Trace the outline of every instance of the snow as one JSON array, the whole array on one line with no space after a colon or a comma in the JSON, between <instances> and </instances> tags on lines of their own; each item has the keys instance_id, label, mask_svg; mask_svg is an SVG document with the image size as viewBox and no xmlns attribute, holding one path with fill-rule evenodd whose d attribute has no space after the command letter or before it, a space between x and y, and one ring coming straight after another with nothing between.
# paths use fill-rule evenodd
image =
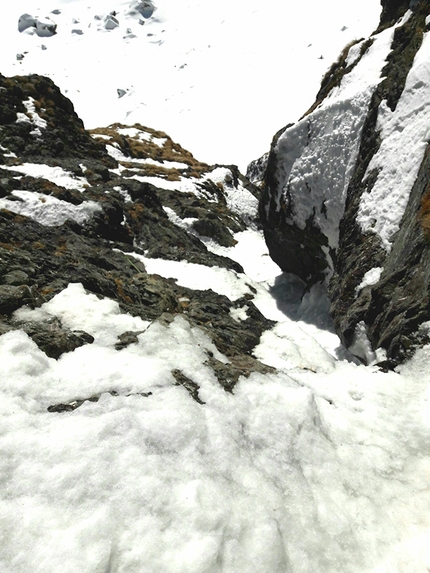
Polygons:
<instances>
[{"instance_id":1,"label":"snow","mask_svg":"<svg viewBox=\"0 0 430 573\"><path fill-rule=\"evenodd\" d=\"M185 169L189 166L182 162L169 161L165 160L161 161L157 161L150 158L140 158L128 157L123 154L121 150L117 148L117 144L115 143L113 144L107 144L106 148L110 156L111 156L119 162L123 162L139 164L143 165L147 164L156 165L163 167L167 169ZM101 136L97 134L95 137L100 137L109 139L109 136Z\"/></svg>"},{"instance_id":2,"label":"snow","mask_svg":"<svg viewBox=\"0 0 430 573\"><path fill-rule=\"evenodd\" d=\"M59 186L69 189L74 189L82 192L89 186L88 182L85 177L76 176L72 173L63 169L59 166L53 167L44 164L28 163L23 163L22 165L2 166L3 169L20 172L27 176L46 179Z\"/></svg>"},{"instance_id":3,"label":"snow","mask_svg":"<svg viewBox=\"0 0 430 573\"><path fill-rule=\"evenodd\" d=\"M182 315L170 323L150 323L120 312L117 303L86 292L80 284L72 284L39 309L19 309L13 319L38 322L57 316L65 326L93 334L95 341L53 360L47 357L21 330L0 336L0 372L3 396L0 405L0 477L3 496L0 505L0 564L4 573L44 572L66 566L69 572L89 573L122 570L132 573L144 570L165 573L213 571L222 573L327 571L422 573L430 566L429 439L428 405L430 389L427 373L430 348L423 349L400 372L387 374L336 357L316 341L310 310L324 312L321 293L300 302L298 279L282 275L284 294L283 319L263 335L253 354L279 370L269 374L241 378L232 395L223 390L206 364L208 351L224 363L229 362L199 328L191 328ZM268 290L280 277L273 266L271 275L264 256L249 257L259 240L257 231L247 230L229 253L242 258L248 240L248 265L262 282L221 269L207 269L185 263L175 263L163 274L183 278L185 286L229 291L233 298L258 285L268 308L276 302ZM202 405L192 400L183 386L175 386L171 370L178 369L198 384ZM73 412L48 413L47 406L80 400L100 395L98 402L85 402ZM138 332L137 342L117 352L114 347L119 335L129 330ZM165 261L144 259L148 272L160 272ZM246 319L246 307L240 308L236 319ZM322 326L321 338L328 336Z\"/></svg>"},{"instance_id":4,"label":"snow","mask_svg":"<svg viewBox=\"0 0 430 573\"><path fill-rule=\"evenodd\" d=\"M355 288L357 294L364 288L367 286L371 286L377 284L383 271L383 267L374 267L368 271L364 274L362 280L359 285Z\"/></svg>"},{"instance_id":5,"label":"snow","mask_svg":"<svg viewBox=\"0 0 430 573\"><path fill-rule=\"evenodd\" d=\"M197 290L207 290L211 289L217 293L226 296L233 301L249 293L250 289L244 280L239 277L238 273L219 267L208 267L204 265L197 264L184 261L175 261L145 257L136 253L129 253L128 255L134 257L144 263L147 272L151 274L157 274L166 278L174 278L178 285Z\"/></svg>"},{"instance_id":6,"label":"snow","mask_svg":"<svg viewBox=\"0 0 430 573\"><path fill-rule=\"evenodd\" d=\"M306 323L285 321L264 335L255 353L268 362L277 362L278 372L241 379L233 395L223 391L205 364L209 350L219 359L227 361L199 329L190 328L185 318L177 317L171 325L150 324L119 312L117 304L84 292L81 285L71 285L39 309L17 311L15 319L39 321L55 315L71 328L84 329L96 337L95 342L64 355L57 361L46 357L24 333L17 331L0 336L0 357L2 384L0 456L2 497L0 504L1 568L5 573L44 572L67 566L67 571L85 573L113 571L198 572L205 570L231 573L347 570L353 573L394 571L404 573L425 572L430 565L428 538L430 533L429 470L430 441L428 364L430 349L425 348L397 373L384 374L375 369L332 358L306 334ZM193 401L182 386L175 386L170 372L176 367L200 385L199 396L205 405ZM100 394L98 402L86 402L73 412L47 413L47 406L85 398ZM137 342L122 350L113 350L117 335L129 329L140 331Z\"/></svg>"},{"instance_id":7,"label":"snow","mask_svg":"<svg viewBox=\"0 0 430 573\"><path fill-rule=\"evenodd\" d=\"M15 0L2 15L2 34L0 40L3 75L38 73L51 77L71 100L87 128L105 126L117 121L131 126L136 122L163 130L201 160L209 163L238 164L243 172L249 162L267 151L272 137L279 127L296 120L312 103L322 76L343 47L352 40L367 36L376 28L380 11L379 0L364 0L356 7L340 0L282 3L272 0L263 3L258 0L220 0L213 4L196 0L157 0L153 14L145 19L136 10L139 1L118 0L109 7L104 0L40 0L30 5L27 0ZM18 19L28 11L40 22L49 22L57 24L55 36L41 38L33 27L19 34ZM106 18L115 9L118 25L110 31L105 28ZM291 90L293 77L300 79ZM119 88L125 94L118 98ZM17 53L24 57L17 61Z\"/></svg>"},{"instance_id":8,"label":"snow","mask_svg":"<svg viewBox=\"0 0 430 573\"><path fill-rule=\"evenodd\" d=\"M233 177L229 168L216 168L204 177L211 180L215 183L219 183L223 186L224 194L226 199L227 207L234 212L239 213L246 222L252 224L252 220L256 217L258 210L258 199L248 191L239 183L237 187L234 187L232 183Z\"/></svg>"},{"instance_id":9,"label":"snow","mask_svg":"<svg viewBox=\"0 0 430 573\"><path fill-rule=\"evenodd\" d=\"M61 226L65 221L70 220L82 225L96 212L100 212L102 209L99 203L92 201L85 201L79 205L74 205L66 201L59 200L54 197L35 192L25 191L12 191L12 194L19 199L19 201L0 198L0 207L15 213L26 216L34 220L43 225L50 226Z\"/></svg>"},{"instance_id":10,"label":"snow","mask_svg":"<svg viewBox=\"0 0 430 573\"><path fill-rule=\"evenodd\" d=\"M332 89L330 93L313 112L291 127L285 130L279 139L276 148L280 166L277 171L278 189L274 191L277 207L281 209L281 197L292 210L293 223L304 230L310 217L328 239L330 247L336 248L338 244L339 223L344 211L344 206L349 182L355 167L362 132L372 94L377 84L382 80L381 73L390 50L395 27L374 36L374 42L352 70L342 78L340 85ZM357 46L352 46L353 57L356 58ZM316 211L314 206L320 206Z\"/></svg>"},{"instance_id":11,"label":"snow","mask_svg":"<svg viewBox=\"0 0 430 573\"><path fill-rule=\"evenodd\" d=\"M35 125L35 129L30 133L34 135L42 135L41 130L46 128L47 124L46 120L40 117L37 112L35 107L34 98L29 97L29 99L23 102L27 110L27 115L17 111L17 122L31 123Z\"/></svg>"},{"instance_id":12,"label":"snow","mask_svg":"<svg viewBox=\"0 0 430 573\"><path fill-rule=\"evenodd\" d=\"M371 231L378 235L387 251L390 251L393 236L398 230L427 146L428 121L430 109L430 33L426 33L406 80L405 86L395 111L389 109L385 100L381 102L378 112L378 127L382 141L379 149L370 162L365 177L376 169L378 173L377 179L370 192L366 192L361 199L357 220L364 232Z\"/></svg>"}]
</instances>

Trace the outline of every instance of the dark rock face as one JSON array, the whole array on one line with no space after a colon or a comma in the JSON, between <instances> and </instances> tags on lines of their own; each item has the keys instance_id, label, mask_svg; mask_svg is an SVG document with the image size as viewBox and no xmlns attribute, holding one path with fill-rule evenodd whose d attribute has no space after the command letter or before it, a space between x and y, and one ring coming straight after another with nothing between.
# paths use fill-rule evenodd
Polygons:
<instances>
[{"instance_id":1,"label":"dark rock face","mask_svg":"<svg viewBox=\"0 0 430 573\"><path fill-rule=\"evenodd\" d=\"M89 133L84 130L83 123L75 113L72 102L63 96L57 86L48 78L35 75L20 77L6 78L0 75L0 123L2 127L0 135L0 144L25 159L40 157L49 158L88 158L96 160L108 167L113 167L114 163L100 143L92 139ZM29 106L33 100L37 114L47 125L42 139L40 138L34 124ZM17 121L17 113L23 114L21 121Z\"/></svg>"},{"instance_id":2,"label":"dark rock face","mask_svg":"<svg viewBox=\"0 0 430 573\"><path fill-rule=\"evenodd\" d=\"M235 245L234 233L244 230L250 222L256 223L258 190L233 167L210 166L201 163L164 133L137 125L131 128L119 124L87 133L69 101L50 80L39 76L7 78L0 76L0 247L0 335L14 329L23 329L50 358L56 358L94 340L89 333L68 328L56 317L29 322L14 312L22 307L38 308L72 283L81 283L87 292L116 301L121 312L169 326L179 314L194 328L200 329L231 362L224 364L208 352L207 362L224 389L231 393L240 376L272 370L250 355L262 332L271 326L254 305L252 291L234 301L211 290L195 290L178 285L174 279L148 273L139 256L224 268L236 274L244 271L239 264L208 249L205 242L211 241L220 247ZM36 207L24 210L29 197L38 206L52 204L65 213L64 221L57 222L36 215ZM247 193L255 203L254 211L243 215L232 207L231 198L238 193ZM174 371L172 376L201 404L197 385L180 371ZM118 351L137 342L140 332L127 331L120 335L115 347ZM82 399L72 403L51 405L49 412L71 411L86 401ZM247 319L236 321L234 312L246 306ZM30 175L31 169L42 170L43 176ZM87 212L83 218L75 217L74 212ZM87 398L97 402L99 395Z\"/></svg>"},{"instance_id":3,"label":"dark rock face","mask_svg":"<svg viewBox=\"0 0 430 573\"><path fill-rule=\"evenodd\" d=\"M393 25L406 11L410 5L416 5L417 2L415 0L409 1L411 0L381 0L381 4L382 8L380 25L378 29L380 30Z\"/></svg>"},{"instance_id":4,"label":"dark rock face","mask_svg":"<svg viewBox=\"0 0 430 573\"><path fill-rule=\"evenodd\" d=\"M354 351L365 361L369 359L357 347L358 332L365 332L373 348L386 349L388 362L392 366L410 356L414 348L427 339L418 326L430 319L429 282L430 265L426 232L427 203L429 179L429 152L428 148L408 201L399 232L392 238L392 248L388 251L375 231L364 230L357 220L363 194L371 193L378 177L378 171L368 172L368 166L382 144L378 124L378 112L382 103L395 112L416 55L422 44L429 2L413 2L413 12L407 21L395 28L390 51L381 71L382 80L374 86L368 103L359 112L363 117L361 131L354 131L354 125L346 119L340 128L346 131L345 145L333 146L334 162L320 188L320 194L325 200L312 203L313 168L318 161L318 148L311 149L322 104L333 89L340 85L345 75L352 74L361 59L377 40L377 36L362 44L359 56L347 65L349 46L324 79L315 104L296 126L288 126L274 137L266 168L260 212L270 253L284 271L295 273L309 284L324 280L328 284L332 313L337 331L343 343ZM327 222L333 212L333 198L329 191L336 183L336 165L351 161L352 156L355 164L349 169L343 202L331 230ZM406 11L411 3L403 1L383 2L379 32L393 25ZM362 287L364 276L373 269L382 269L379 278ZM358 135L360 144L356 154L348 155L347 146ZM310 175L294 172L296 158L304 171L309 170ZM306 221L299 211L306 202L309 214ZM300 188L296 181L301 177L304 181ZM337 229L338 237L333 239L333 229ZM327 113L324 121L331 120Z\"/></svg>"}]
</instances>

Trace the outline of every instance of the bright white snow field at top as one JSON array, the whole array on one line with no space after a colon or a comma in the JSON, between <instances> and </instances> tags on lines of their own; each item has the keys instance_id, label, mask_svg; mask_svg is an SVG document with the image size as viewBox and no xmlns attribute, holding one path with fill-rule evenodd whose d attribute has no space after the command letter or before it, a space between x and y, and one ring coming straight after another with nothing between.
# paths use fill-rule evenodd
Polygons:
<instances>
[{"instance_id":1,"label":"bright white snow field at top","mask_svg":"<svg viewBox=\"0 0 430 573\"><path fill-rule=\"evenodd\" d=\"M204 333L179 316L169 325L121 313L116 302L87 293L80 284L72 284L39 308L16 310L17 319L36 321L56 316L66 327L92 334L94 342L64 354L57 360L47 357L25 333L16 329L0 337L0 573L428 573L430 569L430 347L425 347L395 372L383 373L374 365L364 366L343 351L330 323L323 288L317 285L301 299L302 288L294 277L283 275L270 260L260 231L253 227L236 235L237 245L218 251L242 264L245 274L219 268L143 257L147 271L171 278L192 289L211 289L235 301L253 289L255 306L276 325L263 334L252 354L277 370L265 375L255 372L240 379L232 394L225 392L206 363L209 350L219 362L228 362ZM203 161L241 165L267 151L273 132L301 115L312 104L322 74L349 40L370 34L378 25L378 1L345 2L184 2L159 0L153 14L142 24L128 12L131 2L16 1L2 9L1 70L4 75L38 73L50 76L71 99L88 128L119 121L163 129ZM25 13L57 23L57 35L44 38L17 30L18 17ZM46 405L83 398L100 394L97 404L87 401L71 413L49 413ZM171 370L179 369L199 385L200 405L182 387L174 385ZM51 202L49 222L29 207L25 214L50 225L63 223L64 211ZM119 351L114 348L119 335L129 330L140 331L138 341ZM257 208L255 198L244 189L235 208L250 213ZM61 185L80 183L46 166L38 166L38 173L47 179L61 176ZM104 16L115 10L119 26L106 30ZM246 305L235 314L235 320L245 319Z\"/></svg>"},{"instance_id":2,"label":"bright white snow field at top","mask_svg":"<svg viewBox=\"0 0 430 573\"><path fill-rule=\"evenodd\" d=\"M267 151L273 136L281 127L298 119L313 103L322 76L346 44L355 39L366 37L377 28L380 11L379 0L362 0L355 2L343 0L309 1L275 0L160 0L154 2L156 9L147 19L129 13L131 0L15 0L3 6L0 43L1 51L1 74L6 75L37 73L50 77L73 102L87 129L105 126L113 122L140 123L166 132L200 160L208 163L237 164L244 172L247 164ZM57 25L57 35L45 38L29 34L34 28L20 34L17 27L19 17L25 12L44 21L47 17ZM106 31L104 17L112 11L116 11L117 27ZM22 60L17 60L17 54L25 55ZM120 99L117 90L125 93Z\"/></svg>"}]
</instances>

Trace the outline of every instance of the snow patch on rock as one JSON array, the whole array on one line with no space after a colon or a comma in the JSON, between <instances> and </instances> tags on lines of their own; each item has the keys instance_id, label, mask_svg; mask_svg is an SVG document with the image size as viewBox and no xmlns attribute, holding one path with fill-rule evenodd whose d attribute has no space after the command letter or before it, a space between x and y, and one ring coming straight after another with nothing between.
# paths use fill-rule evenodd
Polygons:
<instances>
[{"instance_id":1,"label":"snow patch on rock","mask_svg":"<svg viewBox=\"0 0 430 573\"><path fill-rule=\"evenodd\" d=\"M99 203L92 201L85 201L79 205L74 205L51 196L35 192L14 190L11 194L20 200L0 199L0 207L10 211L30 218L45 226L61 226L66 220L71 220L81 225L85 223L93 214L102 210Z\"/></svg>"},{"instance_id":2,"label":"snow patch on rock","mask_svg":"<svg viewBox=\"0 0 430 573\"><path fill-rule=\"evenodd\" d=\"M427 135L429 128L430 102L430 33L426 33L421 47L416 55L402 94L395 110L389 109L385 101L381 102L378 112L378 127L382 141L379 149L370 162L365 177L375 170L378 172L377 180L371 190L362 195L357 220L363 232L372 231L378 235L387 251L391 250L392 238L398 230L409 199L410 192L415 181L427 146Z\"/></svg>"},{"instance_id":3,"label":"snow patch on rock","mask_svg":"<svg viewBox=\"0 0 430 573\"><path fill-rule=\"evenodd\" d=\"M338 247L339 222L343 214L347 190L354 169L359 148L362 130L373 91L381 80L381 72L390 49L395 27L382 32L374 37L374 42L350 73L344 76L339 86L334 88L313 113L285 131L279 138L276 148L278 163L277 177L279 185L274 197L279 210L281 206L281 199L291 214L289 218L300 228L304 230L309 219L318 226L328 239L330 248ZM265 209L269 209L268 202Z\"/></svg>"}]
</instances>

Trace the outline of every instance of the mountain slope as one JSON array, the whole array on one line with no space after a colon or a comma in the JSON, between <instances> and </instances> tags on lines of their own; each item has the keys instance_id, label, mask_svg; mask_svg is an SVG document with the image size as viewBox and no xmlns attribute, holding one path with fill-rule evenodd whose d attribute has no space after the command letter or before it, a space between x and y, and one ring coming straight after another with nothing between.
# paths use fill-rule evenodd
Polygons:
<instances>
[{"instance_id":1,"label":"mountain slope","mask_svg":"<svg viewBox=\"0 0 430 573\"><path fill-rule=\"evenodd\" d=\"M305 284L296 277L280 274L266 254L258 224L256 190L233 168L201 164L163 133L140 126L112 126L86 133L72 106L48 79L34 76L1 79L2 89L0 236L1 275L0 370L1 391L0 478L0 565L4 573L44 573L62 568L72 573L209 571L227 573L347 570L356 573L379 570L413 573L429 568L428 446L430 442L426 411L428 347L396 373L381 373L377 368L357 365L341 348L328 319L324 293L317 285L304 295Z\"/></svg>"},{"instance_id":2,"label":"mountain slope","mask_svg":"<svg viewBox=\"0 0 430 573\"><path fill-rule=\"evenodd\" d=\"M243 171L249 162L268 147L273 132L280 122L297 118L318 87L322 75L345 43L369 34L376 25L380 11L379 0L363 0L357 5L337 0L310 0L306 3L283 4L275 0L219 1L210 3L199 0L161 0L146 3L156 10L138 10L144 3L138 0L117 0L110 4L103 0L40 0L30 3L26 0L15 0L3 14L0 47L3 55L1 73L11 76L35 73L50 77L73 102L86 127L93 128L119 122L130 125L137 123L165 131L207 163L236 163ZM48 18L57 27L55 36L41 37L31 28L18 32L18 20L26 12L43 22Z\"/></svg>"},{"instance_id":3,"label":"mountain slope","mask_svg":"<svg viewBox=\"0 0 430 573\"><path fill-rule=\"evenodd\" d=\"M258 191L235 167L203 164L163 132L141 125L116 123L86 131L72 104L49 78L33 75L0 78L0 509L0 572L5 573L143 573L294 573L346 571L350 573L426 573L430 568L429 376L430 347L423 345L402 365L386 373L375 365L365 366L346 351L334 333L325 286L317 282L312 287L295 275L281 272L268 256L258 218ZM415 211L408 207L405 217L417 240L413 253L424 253ZM386 40L398 14L389 1L384 5ZM358 75L360 46L345 56ZM417 190L425 179L427 157L416 181ZM362 291L380 276L368 273ZM362 335L361 346L371 355L370 343ZM381 60L381 44L372 56ZM375 362L385 355L377 349ZM260 173L264 158L253 171Z\"/></svg>"}]
</instances>

